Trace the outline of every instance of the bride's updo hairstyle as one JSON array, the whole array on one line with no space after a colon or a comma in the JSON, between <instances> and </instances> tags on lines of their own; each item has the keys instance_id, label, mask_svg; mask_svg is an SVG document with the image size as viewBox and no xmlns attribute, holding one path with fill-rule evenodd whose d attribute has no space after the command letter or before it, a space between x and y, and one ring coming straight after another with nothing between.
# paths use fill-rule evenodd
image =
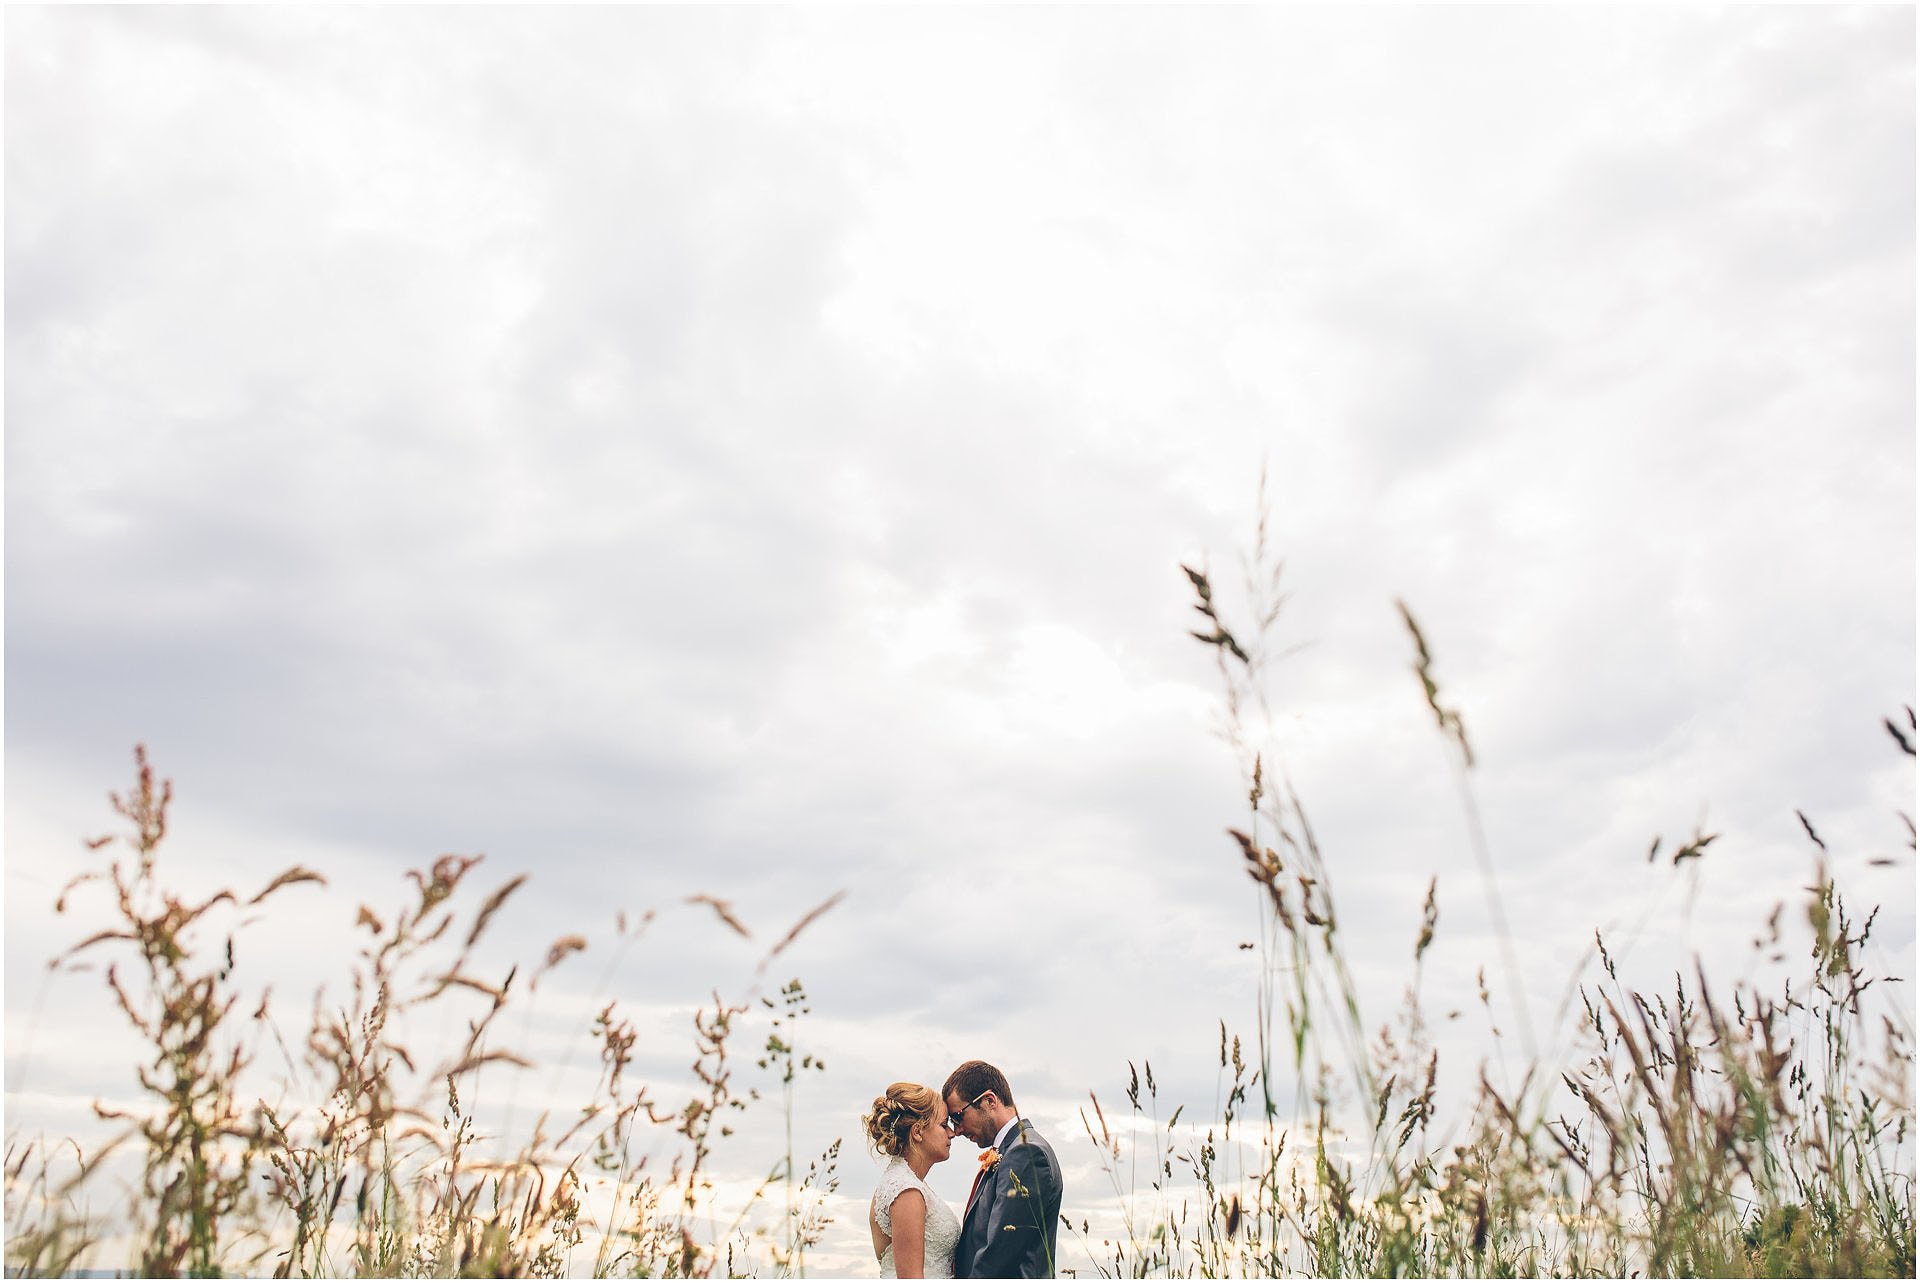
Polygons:
<instances>
[{"instance_id":1,"label":"bride's updo hairstyle","mask_svg":"<svg viewBox=\"0 0 1920 1283\"><path fill-rule=\"evenodd\" d=\"M875 1098L872 1109L863 1119L870 1145L880 1154L898 1158L906 1152L914 1127L923 1123L931 1124L940 1098L932 1088L909 1082L897 1082L890 1085L884 1094Z\"/></svg>"}]
</instances>

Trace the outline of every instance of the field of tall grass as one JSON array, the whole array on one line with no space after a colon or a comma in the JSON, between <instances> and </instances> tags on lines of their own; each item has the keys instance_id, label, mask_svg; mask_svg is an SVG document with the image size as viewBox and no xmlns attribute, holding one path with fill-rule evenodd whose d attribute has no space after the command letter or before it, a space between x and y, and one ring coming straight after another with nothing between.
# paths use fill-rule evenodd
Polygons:
<instances>
[{"instance_id":1,"label":"field of tall grass","mask_svg":"<svg viewBox=\"0 0 1920 1283\"><path fill-rule=\"evenodd\" d=\"M1204 1122L1164 1116L1153 1064L1131 1067L1118 1093L1092 1084L1082 1113L1088 1146L1111 1188L1070 1198L1064 1230L1104 1276L1914 1276L1913 1025L1910 999L1862 961L1877 915L1848 904L1814 819L1803 815L1811 884L1763 925L1759 947L1781 961L1797 934L1807 938L1798 973L1777 987L1725 979L1703 961L1655 991L1626 984L1602 935L1562 1030L1522 1030L1518 1069L1465 1068L1474 1087L1463 1107L1440 1098L1441 1055L1422 998L1422 966L1442 924L1436 885L1427 885L1418 935L1406 941L1407 1001L1387 1017L1364 1011L1327 856L1267 733L1263 683L1283 597L1262 529L1250 558L1244 621L1223 605L1207 572L1185 568L1202 624L1193 635L1217 661L1247 800L1221 850L1247 873L1262 916L1251 1028L1220 1022L1218 1048L1195 1048L1222 1085ZM524 1065L502 1018L587 942L568 935L527 965L500 970L480 946L525 879L481 889L476 859L448 855L408 876L394 903L360 907L357 948L297 1039L288 1040L269 994L243 988L233 972L234 940L275 914L292 919L325 878L305 867L193 901L171 889L165 860L172 787L137 750L135 782L111 801L125 831L93 843L101 864L61 895L62 912L86 897L112 924L74 943L54 966L88 966L142 1048L139 1108L99 1108L117 1138L98 1146L10 1133L6 1153L6 1263L10 1273L48 1277L87 1268L155 1276L800 1276L825 1231L840 1149L794 1154L795 1085L823 1068L798 1031L809 1001L799 980L713 1001L690 1016L691 1093L670 1095L633 1073L636 1027L615 1003L592 1023L598 1085L570 1114L543 1114L519 1131L484 1115L481 1079L491 1066ZM1466 717L1449 703L1415 615L1403 606L1416 697L1445 741L1501 954L1482 972L1478 994L1523 983L1479 818ZM742 1129L776 1130L785 1120L786 1152L750 1187L715 1179L715 1150ZM801 915L762 961L763 977L802 932L831 929L832 898ZM1716 836L1702 832L1646 853L1674 866L1699 858ZM458 1035L434 1047L401 1039L430 1010ZM1914 715L1887 721L1889 752L1913 755ZM723 929L740 929L724 900L701 898ZM268 1075L258 1062L268 1049L296 1072ZM1099 1196L1100 1218L1073 1208Z\"/></svg>"},{"instance_id":2,"label":"field of tall grass","mask_svg":"<svg viewBox=\"0 0 1920 1283\"><path fill-rule=\"evenodd\" d=\"M139 1109L94 1108L119 1134L91 1151L70 1140L9 1134L6 1155L7 1270L50 1277L85 1268L152 1277L730 1276L756 1269L798 1274L824 1226L824 1203L837 1184L838 1143L800 1167L791 1149L749 1189L714 1178L715 1147L777 1106L791 1125L796 1080L822 1067L794 1032L809 1003L799 980L692 1011L688 1030L693 1093L669 1099L631 1073L639 1032L617 1003L601 1009L590 1030L600 1067L591 1098L564 1116L544 1113L516 1135L496 1102L487 1114L478 1082L490 1066L531 1066L499 1033L505 1014L588 943L576 934L556 939L537 965L495 971L479 946L526 876L475 892L477 857L448 855L406 876L397 906L361 905L343 992L317 995L305 1039L289 1047L268 992L243 991L234 977L235 937L260 930L266 908L297 924L296 896L326 879L308 868L290 867L256 890L225 890L191 903L168 888L162 856L174 792L137 748L135 786L110 800L126 831L90 843L107 861L63 891L56 912L84 894L104 898L113 924L82 939L51 965L103 968L104 990L145 1049L134 1071L146 1102ZM761 960L761 975L837 900L835 895L803 914ZM401 1027L462 1029L451 1045L410 1045L393 1032ZM270 1047L292 1071L264 1082L254 1062ZM697 896L726 928L748 934L723 899ZM618 934L635 937L648 923L621 918ZM743 1054L741 1037L750 1026L760 1043Z\"/></svg>"},{"instance_id":3,"label":"field of tall grass","mask_svg":"<svg viewBox=\"0 0 1920 1283\"><path fill-rule=\"evenodd\" d=\"M1121 1211L1117 1227L1076 1226L1104 1277L1501 1276L1913 1277L1914 1264L1913 1010L1908 978L1875 975L1864 956L1879 910L1851 907L1833 873L1838 858L1802 812L1811 879L1798 898L1777 904L1753 945L1775 975L1801 936L1804 952L1778 986L1721 977L1702 959L1657 990L1626 985L1604 935L1594 931L1591 971L1575 978L1566 1026L1536 1037L1521 1014L1522 1065L1465 1066L1474 1090L1446 1116L1436 1091L1442 1062L1422 995L1422 964L1441 926L1435 882L1427 883L1418 933L1404 943L1410 978L1403 1007L1386 1017L1363 1010L1326 855L1272 745L1263 681L1284 596L1261 526L1245 579L1244 622L1227 620L1208 574L1184 566L1203 625L1192 635L1216 653L1248 807L1227 835L1262 904L1256 1019L1242 1034L1220 1023L1220 1096L1203 1127L1163 1116L1151 1063L1129 1068L1124 1110L1091 1094L1081 1118ZM1401 603L1417 693L1450 751L1463 818L1502 955L1479 972L1477 999L1497 1043L1489 984L1525 992L1474 793L1474 752L1461 711L1447 703L1416 616ZM1654 842L1645 860L1679 867L1702 857L1717 835L1698 831L1682 842ZM1883 722L1889 752L1914 757L1914 710ZM1914 849L1913 818L1900 813L1908 856Z\"/></svg>"}]
</instances>

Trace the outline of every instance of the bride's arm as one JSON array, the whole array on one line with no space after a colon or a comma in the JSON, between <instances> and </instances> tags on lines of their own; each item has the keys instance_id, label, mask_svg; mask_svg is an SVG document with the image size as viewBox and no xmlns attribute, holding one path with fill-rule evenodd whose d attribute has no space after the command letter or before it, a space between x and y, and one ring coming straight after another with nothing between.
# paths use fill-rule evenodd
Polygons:
<instances>
[{"instance_id":1,"label":"bride's arm","mask_svg":"<svg viewBox=\"0 0 1920 1283\"><path fill-rule=\"evenodd\" d=\"M898 1196L891 1208L891 1225L896 1277L903 1278L925 1278L925 1231L927 1208L924 1196L916 1189L908 1188Z\"/></svg>"}]
</instances>

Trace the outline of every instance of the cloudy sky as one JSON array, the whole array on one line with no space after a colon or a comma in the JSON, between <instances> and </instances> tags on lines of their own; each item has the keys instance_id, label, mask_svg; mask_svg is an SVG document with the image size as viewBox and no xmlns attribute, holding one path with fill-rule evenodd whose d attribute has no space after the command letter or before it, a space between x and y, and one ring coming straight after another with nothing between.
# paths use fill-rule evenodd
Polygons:
<instances>
[{"instance_id":1,"label":"cloudy sky","mask_svg":"<svg viewBox=\"0 0 1920 1283\"><path fill-rule=\"evenodd\" d=\"M1270 740L1319 827L1363 990L1382 1021L1399 997L1426 879L1437 874L1443 922L1426 983L1435 1009L1465 1005L1500 953L1443 744L1421 700L1395 598L1417 612L1479 755L1474 785L1539 1030L1600 926L1655 980L1691 953L1746 975L1753 932L1813 867L1795 807L1819 826L1892 974L1913 973L1912 766L1880 724L1915 698L1914 21L1912 10L325 10L11 9L6 16L5 756L7 1127L61 1130L134 1088L95 975L48 977L42 964L89 921L49 913L144 742L179 791L167 867L188 890L258 884L295 861L330 875L239 941L240 978L286 982L289 934L338 981L358 904L399 905L403 873L446 851L486 853L485 879L533 875L492 939L497 972L576 930L594 940L523 1026L547 1065L577 1059L587 1015L616 999L650 1022L643 1062L667 1078L685 1069L687 1004L800 974L814 997L805 1039L829 1066L802 1086L803 1146L845 1135L843 1216L820 1259L865 1270L859 1111L892 1078L934 1081L969 1055L995 1060L1071 1161L1069 1204L1101 1180L1074 1113L1090 1088L1111 1101L1140 1057L1198 1112L1212 1107L1218 1021L1251 1029L1256 905L1224 830L1243 806L1211 656L1193 641L1183 560L1238 584L1266 469L1269 539L1286 564ZM847 893L759 982L754 964L803 911ZM1646 865L1649 840L1723 835L1687 870ZM615 914L662 913L631 949L612 948ZM729 899L752 942L684 899ZM935 1184L962 1201L971 1148Z\"/></svg>"}]
</instances>

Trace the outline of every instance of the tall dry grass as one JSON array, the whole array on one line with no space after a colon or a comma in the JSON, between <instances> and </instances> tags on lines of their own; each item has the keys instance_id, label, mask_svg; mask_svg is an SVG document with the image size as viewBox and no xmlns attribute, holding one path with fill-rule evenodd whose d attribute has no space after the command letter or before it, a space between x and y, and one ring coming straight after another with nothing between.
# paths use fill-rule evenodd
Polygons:
<instances>
[{"instance_id":1,"label":"tall dry grass","mask_svg":"<svg viewBox=\"0 0 1920 1283\"><path fill-rule=\"evenodd\" d=\"M1436 883L1426 885L1405 1003L1375 1034L1348 962L1350 939L1312 821L1260 728L1272 722L1263 684L1285 598L1262 520L1245 567L1245 622L1230 617L1209 574L1183 566L1204 624L1191 634L1213 652L1226 696L1229 736L1241 761L1248 810L1229 831L1231 856L1254 882L1262 919L1254 1019L1244 1038L1220 1023L1220 1096L1205 1126L1163 1119L1152 1064L1129 1069L1126 1113L1111 1119L1095 1094L1081 1117L1118 1211L1109 1230L1074 1223L1103 1277L1510 1276L1912 1277L1914 1273L1913 1036L1910 999L1864 960L1877 910L1856 914L1836 883L1832 853L1803 814L1813 878L1798 900L1777 906L1758 944L1777 962L1786 958L1782 916L1798 914L1809 938L1798 973L1777 986L1721 978L1703 959L1656 990L1626 985L1604 938L1595 932L1594 967L1576 980L1572 1027L1536 1039L1474 791L1475 756L1461 711L1446 702L1427 640L1411 610L1400 604L1419 696L1449 748L1463 817L1502 954L1495 972L1513 995L1524 1065L1516 1076L1442 1064L1423 1000L1422 965L1441 925ZM1699 832L1668 850L1657 842L1646 858L1676 866L1700 858L1716 836ZM1913 756L1914 711L1886 723L1890 751ZM1465 1105L1443 1115L1440 1078L1465 1071ZM1494 1008L1484 967L1476 995L1491 1024Z\"/></svg>"},{"instance_id":2,"label":"tall dry grass","mask_svg":"<svg viewBox=\"0 0 1920 1283\"><path fill-rule=\"evenodd\" d=\"M53 964L75 968L99 960L114 1006L145 1048L136 1071L143 1105L95 1110L118 1134L94 1150L10 1136L6 1155L7 1269L20 1275L63 1275L88 1266L149 1276L400 1277L731 1276L759 1265L798 1274L823 1228L822 1205L837 1183L837 1144L798 1172L791 1147L752 1189L730 1191L713 1177L714 1148L770 1103L739 1075L740 1041L767 1015L755 1080L778 1081L790 1139L796 1081L821 1067L796 1033L808 1000L798 979L771 996L713 1000L691 1014L691 1094L665 1099L631 1073L639 1034L618 1003L607 1003L589 1031L600 1063L592 1098L563 1118L543 1113L512 1143L479 1110L481 1074L530 1064L499 1035L504 1015L588 942L565 935L530 969L487 962L481 943L525 877L476 895L472 886L479 858L450 855L406 876L406 893L391 909L360 905L344 994L316 994L305 1039L288 1047L268 993L243 993L234 974L235 945L267 906L325 885L320 873L291 867L251 894L230 889L191 903L169 890L163 856L173 791L137 749L134 789L110 800L129 831L90 844L107 862L66 888L55 908L66 913L78 896L102 897L113 924L86 937ZM409 1046L396 1030L437 1026L462 1030L450 1047ZM762 973L838 896L806 913L764 957ZM264 1088L256 1062L268 1048L291 1070ZM694 896L732 930L748 934L723 900ZM122 1200L110 1189L117 1162L135 1174ZM634 936L647 925L621 919L619 935ZM111 1238L119 1259L96 1250Z\"/></svg>"}]
</instances>

